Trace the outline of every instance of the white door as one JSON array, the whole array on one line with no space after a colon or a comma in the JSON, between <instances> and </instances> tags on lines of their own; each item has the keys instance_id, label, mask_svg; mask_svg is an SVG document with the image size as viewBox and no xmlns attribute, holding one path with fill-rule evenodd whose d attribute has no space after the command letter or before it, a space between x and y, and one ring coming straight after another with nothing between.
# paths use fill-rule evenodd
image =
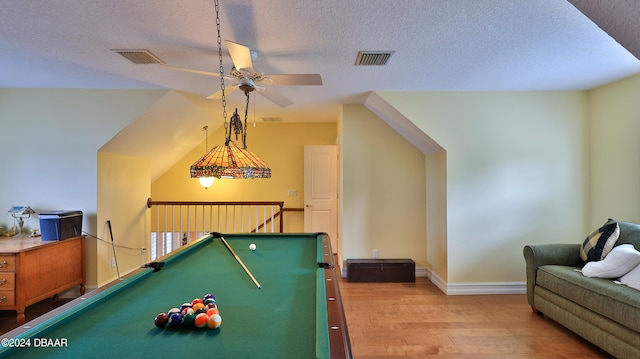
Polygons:
<instances>
[{"instance_id":1,"label":"white door","mask_svg":"<svg viewBox=\"0 0 640 359\"><path fill-rule=\"evenodd\" d=\"M334 253L338 253L337 222L338 215L337 212L337 146L333 145L304 146L304 228L305 232L325 232L330 236L332 249Z\"/></svg>"}]
</instances>

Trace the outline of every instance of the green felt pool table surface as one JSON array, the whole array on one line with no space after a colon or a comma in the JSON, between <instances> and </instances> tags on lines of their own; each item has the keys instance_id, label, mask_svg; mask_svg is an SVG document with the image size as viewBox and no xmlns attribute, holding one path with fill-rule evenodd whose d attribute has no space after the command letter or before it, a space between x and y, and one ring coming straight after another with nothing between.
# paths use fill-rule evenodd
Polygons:
<instances>
[{"instance_id":1,"label":"green felt pool table surface","mask_svg":"<svg viewBox=\"0 0 640 359\"><path fill-rule=\"evenodd\" d=\"M350 357L349 339L337 287L337 280L327 235L313 234L224 234L225 239L261 285L259 289L219 238L210 235L161 259L165 266L158 272L145 268L85 299L79 298L48 318L38 320L29 331L4 334L0 357L59 358L79 357L144 358L192 357L241 358L315 358ZM214 294L223 322L219 329L181 328L158 328L154 326L154 317L159 313L201 297L208 293ZM255 251L248 250L250 242L258 245ZM8 344L28 347L7 348ZM42 347L52 343L54 347Z\"/></svg>"}]
</instances>

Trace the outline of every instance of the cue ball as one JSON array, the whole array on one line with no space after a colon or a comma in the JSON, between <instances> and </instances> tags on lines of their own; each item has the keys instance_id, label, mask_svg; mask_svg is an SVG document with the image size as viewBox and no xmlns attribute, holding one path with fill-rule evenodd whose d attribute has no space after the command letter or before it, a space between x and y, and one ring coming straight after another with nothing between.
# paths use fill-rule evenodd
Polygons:
<instances>
[{"instance_id":1,"label":"cue ball","mask_svg":"<svg viewBox=\"0 0 640 359\"><path fill-rule=\"evenodd\" d=\"M256 249L256 245L252 243L252 244L249 245L249 249L252 251L255 251Z\"/></svg>"}]
</instances>

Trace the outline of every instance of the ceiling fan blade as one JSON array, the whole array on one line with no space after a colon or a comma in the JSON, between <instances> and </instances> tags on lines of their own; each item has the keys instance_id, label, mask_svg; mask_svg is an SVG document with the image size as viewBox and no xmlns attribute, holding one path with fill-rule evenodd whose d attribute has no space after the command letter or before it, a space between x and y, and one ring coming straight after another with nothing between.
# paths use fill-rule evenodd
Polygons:
<instances>
[{"instance_id":1,"label":"ceiling fan blade","mask_svg":"<svg viewBox=\"0 0 640 359\"><path fill-rule=\"evenodd\" d=\"M232 93L236 91L238 89L238 85L235 85L231 86L225 87L225 96L227 96ZM207 99L221 99L222 97L222 90L220 90L208 96Z\"/></svg>"},{"instance_id":2,"label":"ceiling fan blade","mask_svg":"<svg viewBox=\"0 0 640 359\"><path fill-rule=\"evenodd\" d=\"M173 66L164 64L160 64L160 66L168 68L173 70L177 70L179 71L192 73L210 76L219 77L220 77L220 74L218 73L200 70L186 68L178 67ZM225 76L226 79L229 76Z\"/></svg>"},{"instance_id":3,"label":"ceiling fan blade","mask_svg":"<svg viewBox=\"0 0 640 359\"><path fill-rule=\"evenodd\" d=\"M275 85L322 85L322 77L318 74L285 74L271 75L263 75L273 80L272 84Z\"/></svg>"},{"instance_id":4,"label":"ceiling fan blade","mask_svg":"<svg viewBox=\"0 0 640 359\"><path fill-rule=\"evenodd\" d=\"M272 102L281 107L286 107L293 104L293 102L284 96L273 90L268 87L265 87L264 90L257 92Z\"/></svg>"},{"instance_id":5,"label":"ceiling fan blade","mask_svg":"<svg viewBox=\"0 0 640 359\"><path fill-rule=\"evenodd\" d=\"M235 67L239 70L245 69L253 73L253 67L250 50L247 46L240 44L227 40L225 40L226 44Z\"/></svg>"}]
</instances>

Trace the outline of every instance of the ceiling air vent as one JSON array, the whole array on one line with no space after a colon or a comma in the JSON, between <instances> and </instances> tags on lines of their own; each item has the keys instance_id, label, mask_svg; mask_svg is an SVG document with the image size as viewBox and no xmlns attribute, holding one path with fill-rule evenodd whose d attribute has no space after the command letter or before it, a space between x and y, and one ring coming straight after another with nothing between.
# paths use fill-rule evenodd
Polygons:
<instances>
[{"instance_id":1,"label":"ceiling air vent","mask_svg":"<svg viewBox=\"0 0 640 359\"><path fill-rule=\"evenodd\" d=\"M382 66L387 64L390 58L394 53L394 51L359 51L354 65L359 66Z\"/></svg>"},{"instance_id":2,"label":"ceiling air vent","mask_svg":"<svg viewBox=\"0 0 640 359\"><path fill-rule=\"evenodd\" d=\"M282 118L280 117L262 117L262 120L266 122L281 122L282 120Z\"/></svg>"},{"instance_id":3,"label":"ceiling air vent","mask_svg":"<svg viewBox=\"0 0 640 359\"><path fill-rule=\"evenodd\" d=\"M164 64L164 61L160 60L159 58L148 50L142 49L138 50L111 50L116 52L129 60L135 64Z\"/></svg>"}]
</instances>

